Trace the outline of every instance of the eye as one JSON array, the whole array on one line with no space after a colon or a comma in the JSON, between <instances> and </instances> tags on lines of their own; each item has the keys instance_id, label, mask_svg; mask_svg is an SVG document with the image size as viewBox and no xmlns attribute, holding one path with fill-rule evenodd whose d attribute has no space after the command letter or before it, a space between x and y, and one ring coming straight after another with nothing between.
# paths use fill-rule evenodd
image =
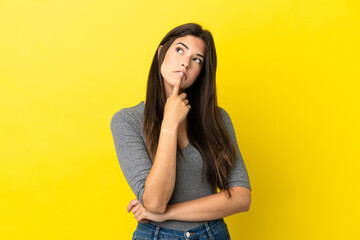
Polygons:
<instances>
[{"instance_id":1,"label":"eye","mask_svg":"<svg viewBox=\"0 0 360 240\"><path fill-rule=\"evenodd\" d=\"M203 63L202 62L199 58L194 58L195 61L199 64Z\"/></svg>"},{"instance_id":2,"label":"eye","mask_svg":"<svg viewBox=\"0 0 360 240\"><path fill-rule=\"evenodd\" d=\"M183 51L183 49L181 48L176 48L176 51L179 52L179 50Z\"/></svg>"}]
</instances>

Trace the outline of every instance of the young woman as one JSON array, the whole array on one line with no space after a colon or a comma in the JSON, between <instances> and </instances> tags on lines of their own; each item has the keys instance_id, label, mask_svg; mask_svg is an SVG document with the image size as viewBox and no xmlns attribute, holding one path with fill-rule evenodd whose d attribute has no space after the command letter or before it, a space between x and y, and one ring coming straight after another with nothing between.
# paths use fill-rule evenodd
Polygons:
<instances>
[{"instance_id":1,"label":"young woman","mask_svg":"<svg viewBox=\"0 0 360 240\"><path fill-rule=\"evenodd\" d=\"M251 199L251 189L247 170L238 147L234 129L230 118L226 111L217 105L216 86L215 76L217 63L215 47L212 34L197 24L189 23L177 27L171 30L160 43L154 56L148 77L146 101L129 108L124 108L114 114L111 120L111 129L120 166L127 181L137 198L129 203L127 210L132 212L138 223L132 239L230 239L224 217L249 210Z\"/></svg>"}]
</instances>

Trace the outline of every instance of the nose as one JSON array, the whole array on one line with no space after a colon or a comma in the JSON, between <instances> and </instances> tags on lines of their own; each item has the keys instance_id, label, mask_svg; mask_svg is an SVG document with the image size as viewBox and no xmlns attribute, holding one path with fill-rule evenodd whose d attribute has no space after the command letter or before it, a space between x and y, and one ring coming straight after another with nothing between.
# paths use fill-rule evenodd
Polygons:
<instances>
[{"instance_id":1,"label":"nose","mask_svg":"<svg viewBox=\"0 0 360 240\"><path fill-rule=\"evenodd\" d=\"M183 63L181 64L185 69L189 69L190 67L190 58L184 58L183 61Z\"/></svg>"}]
</instances>

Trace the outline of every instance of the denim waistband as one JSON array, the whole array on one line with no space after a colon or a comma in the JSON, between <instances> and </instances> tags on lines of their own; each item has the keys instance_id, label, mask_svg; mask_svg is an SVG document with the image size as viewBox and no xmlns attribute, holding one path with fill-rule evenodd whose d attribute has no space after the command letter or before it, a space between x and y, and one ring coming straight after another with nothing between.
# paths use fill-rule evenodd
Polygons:
<instances>
[{"instance_id":1,"label":"denim waistband","mask_svg":"<svg viewBox=\"0 0 360 240\"><path fill-rule=\"evenodd\" d=\"M225 224L224 220L222 218L220 219L214 220L206 222L203 224L197 227L191 228L183 231L170 229L158 226L148 223L138 223L137 230L138 231L146 232L148 234L154 235L154 239L157 239L159 237L167 239L170 239L175 237L177 238L181 238L188 239L201 237L205 235L207 235L211 240L212 238L213 232L215 231L223 225Z\"/></svg>"}]
</instances>

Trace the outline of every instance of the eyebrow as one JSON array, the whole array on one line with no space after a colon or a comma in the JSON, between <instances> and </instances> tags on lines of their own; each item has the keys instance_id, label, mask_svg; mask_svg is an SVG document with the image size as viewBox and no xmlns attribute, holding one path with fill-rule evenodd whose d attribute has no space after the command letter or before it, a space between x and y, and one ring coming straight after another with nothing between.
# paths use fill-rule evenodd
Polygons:
<instances>
[{"instance_id":1,"label":"eyebrow","mask_svg":"<svg viewBox=\"0 0 360 240\"><path fill-rule=\"evenodd\" d=\"M182 45L187 49L189 49L189 47L183 43L182 42L178 42L177 44L181 44ZM205 60L205 57L202 55L198 53L195 55L197 55L201 57Z\"/></svg>"}]
</instances>

